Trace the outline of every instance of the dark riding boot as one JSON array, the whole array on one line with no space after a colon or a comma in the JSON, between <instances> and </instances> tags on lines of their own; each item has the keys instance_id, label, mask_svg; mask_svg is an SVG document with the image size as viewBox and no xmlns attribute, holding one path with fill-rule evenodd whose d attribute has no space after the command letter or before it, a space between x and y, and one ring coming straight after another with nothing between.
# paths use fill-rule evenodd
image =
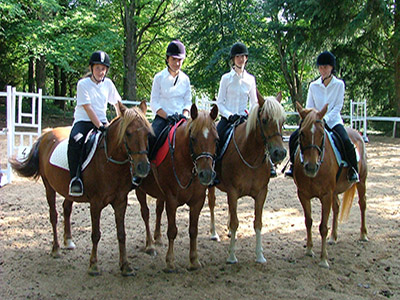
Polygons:
<instances>
[{"instance_id":1,"label":"dark riding boot","mask_svg":"<svg viewBox=\"0 0 400 300\"><path fill-rule=\"evenodd\" d=\"M133 190L140 186L140 185L142 182L143 178L135 176L133 176L131 182L132 180L131 190Z\"/></svg>"},{"instance_id":2,"label":"dark riding boot","mask_svg":"<svg viewBox=\"0 0 400 300\"><path fill-rule=\"evenodd\" d=\"M289 170L285 172L285 177L292 177L293 179L293 163L290 163Z\"/></svg>"},{"instance_id":3,"label":"dark riding boot","mask_svg":"<svg viewBox=\"0 0 400 300\"><path fill-rule=\"evenodd\" d=\"M347 150L347 156L349 165L348 176L348 181L351 183L356 183L360 181L359 179L358 170L358 165L356 157L355 147L352 145L353 146L348 149Z\"/></svg>"},{"instance_id":4,"label":"dark riding boot","mask_svg":"<svg viewBox=\"0 0 400 300\"><path fill-rule=\"evenodd\" d=\"M68 149L68 160L71 180L69 186L69 194L70 196L79 197L83 195L83 183L80 177L81 173L81 162L80 164L81 149L78 147L74 145L70 145Z\"/></svg>"},{"instance_id":5,"label":"dark riding boot","mask_svg":"<svg viewBox=\"0 0 400 300\"><path fill-rule=\"evenodd\" d=\"M276 178L277 176L277 174L273 163L270 161L270 166L271 164L270 169L270 178Z\"/></svg>"}]
</instances>

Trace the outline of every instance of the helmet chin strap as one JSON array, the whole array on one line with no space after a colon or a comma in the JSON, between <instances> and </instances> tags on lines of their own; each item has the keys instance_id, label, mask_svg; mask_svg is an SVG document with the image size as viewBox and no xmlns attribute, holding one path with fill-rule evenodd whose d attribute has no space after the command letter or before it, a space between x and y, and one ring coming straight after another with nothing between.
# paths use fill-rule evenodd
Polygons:
<instances>
[{"instance_id":1,"label":"helmet chin strap","mask_svg":"<svg viewBox=\"0 0 400 300\"><path fill-rule=\"evenodd\" d=\"M332 72L328 77L324 78L322 78L322 83L326 82L324 81L327 80L332 77Z\"/></svg>"},{"instance_id":2,"label":"helmet chin strap","mask_svg":"<svg viewBox=\"0 0 400 300\"><path fill-rule=\"evenodd\" d=\"M91 76L97 84L103 82L104 82L106 75L108 71L108 69L105 75L102 80L98 80L95 76L93 70L93 66L91 66L91 70L92 74Z\"/></svg>"}]
</instances>

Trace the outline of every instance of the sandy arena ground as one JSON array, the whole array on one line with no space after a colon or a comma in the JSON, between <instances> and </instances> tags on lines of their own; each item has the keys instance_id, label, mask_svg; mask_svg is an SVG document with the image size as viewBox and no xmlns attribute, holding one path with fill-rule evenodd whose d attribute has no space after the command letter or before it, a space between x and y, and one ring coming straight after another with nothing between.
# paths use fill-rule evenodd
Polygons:
<instances>
[{"instance_id":1,"label":"sandy arena ground","mask_svg":"<svg viewBox=\"0 0 400 300\"><path fill-rule=\"evenodd\" d=\"M162 226L164 246L158 246L158 256L150 257L142 251L145 237L138 203L134 193L130 193L126 219L127 249L130 262L136 271L136 276L125 278L120 275L118 264L118 250L113 210L110 206L103 210L101 221L102 237L99 244L98 258L102 274L95 278L87 274L91 245L91 225L88 204L75 204L72 216L73 238L77 248L72 251L63 249L61 259L53 259L50 255L52 234L44 188L40 180L36 182L15 176L13 183L0 188L0 299L223 299L400 299L400 180L400 140L386 137L370 136L370 142L367 146L369 169L367 189L367 226L369 239L368 243L359 242L360 215L356 196L348 222L339 225L339 237L337 245L329 245L328 250L330 270L318 267L321 241L318 230L320 219L320 200L313 200L313 230L315 258L305 257L305 228L303 214L293 181L280 175L271 181L263 216L263 248L267 262L263 265L255 263L255 235L253 229L254 203L251 198L245 197L239 201L239 228L236 254L239 261L235 266L225 264L229 242L227 235L227 207L225 194L217 192L216 219L221 242L209 241L209 210L206 203L200 217L198 243L199 256L203 267L198 271L187 272L189 243L188 230L188 207L179 207L177 216L178 234L175 245L175 251L178 273L164 274L166 247L166 218L164 213ZM58 230L62 241L62 198L59 196L58 207L59 217ZM1 136L1 162L4 169L6 145L5 137ZM150 198L152 225L154 229L155 200Z\"/></svg>"}]
</instances>

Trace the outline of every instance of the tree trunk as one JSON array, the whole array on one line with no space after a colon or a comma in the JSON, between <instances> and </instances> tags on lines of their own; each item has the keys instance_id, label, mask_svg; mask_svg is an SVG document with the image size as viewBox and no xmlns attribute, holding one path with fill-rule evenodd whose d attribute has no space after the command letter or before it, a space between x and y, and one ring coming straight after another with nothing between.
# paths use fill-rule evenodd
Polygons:
<instances>
[{"instance_id":1,"label":"tree trunk","mask_svg":"<svg viewBox=\"0 0 400 300\"><path fill-rule=\"evenodd\" d=\"M42 93L45 94L46 92L45 86L46 72L46 67L45 56L43 55L41 55L39 59L36 59L36 72L35 76L37 89L42 89Z\"/></svg>"},{"instance_id":2,"label":"tree trunk","mask_svg":"<svg viewBox=\"0 0 400 300\"><path fill-rule=\"evenodd\" d=\"M54 85L54 94L55 96L59 96L60 95L59 80L59 67L57 65L53 65L53 73L54 79L53 77Z\"/></svg>"},{"instance_id":3,"label":"tree trunk","mask_svg":"<svg viewBox=\"0 0 400 300\"><path fill-rule=\"evenodd\" d=\"M124 1L123 19L125 34L124 57L124 69L125 73L124 80L124 98L126 99L136 101L137 81L136 75L137 59L136 55L137 47L137 26L134 20L135 10L135 1L131 2L129 8L126 3L128 2Z\"/></svg>"},{"instance_id":4,"label":"tree trunk","mask_svg":"<svg viewBox=\"0 0 400 300\"><path fill-rule=\"evenodd\" d=\"M394 19L395 23L394 30L394 40L393 38L394 44L392 46L394 57L395 79L394 77L395 87L395 94L396 112L398 117L400 117L400 12L399 10L400 0L395 0L395 14ZM396 137L400 137L400 123L398 122L396 126Z\"/></svg>"},{"instance_id":5,"label":"tree trunk","mask_svg":"<svg viewBox=\"0 0 400 300\"><path fill-rule=\"evenodd\" d=\"M35 71L34 64L34 58L32 57L29 58L28 75L28 92L35 92L35 86L34 75Z\"/></svg>"}]
</instances>

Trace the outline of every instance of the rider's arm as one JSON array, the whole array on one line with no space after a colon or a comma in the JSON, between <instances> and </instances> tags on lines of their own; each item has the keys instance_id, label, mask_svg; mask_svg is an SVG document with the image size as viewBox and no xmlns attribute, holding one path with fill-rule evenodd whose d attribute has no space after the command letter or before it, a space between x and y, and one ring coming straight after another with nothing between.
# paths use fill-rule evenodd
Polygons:
<instances>
[{"instance_id":1,"label":"rider's arm","mask_svg":"<svg viewBox=\"0 0 400 300\"><path fill-rule=\"evenodd\" d=\"M98 128L103 125L102 123L97 116L92 107L91 104L86 104L82 105L90 119L93 124Z\"/></svg>"}]
</instances>

